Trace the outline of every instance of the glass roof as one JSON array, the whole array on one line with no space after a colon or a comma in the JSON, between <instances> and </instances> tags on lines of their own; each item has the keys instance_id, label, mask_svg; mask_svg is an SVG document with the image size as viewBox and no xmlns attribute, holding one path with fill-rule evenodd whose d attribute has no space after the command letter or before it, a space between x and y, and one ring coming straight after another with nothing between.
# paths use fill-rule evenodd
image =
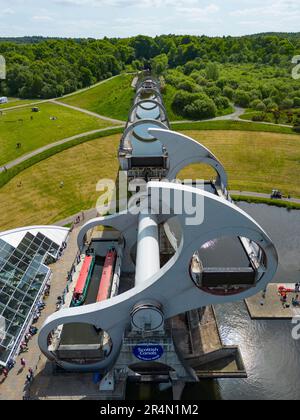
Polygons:
<instances>
[{"instance_id":1,"label":"glass roof","mask_svg":"<svg viewBox=\"0 0 300 420\"><path fill-rule=\"evenodd\" d=\"M50 270L45 264L48 256L52 256L55 260L57 258L60 246L52 241L42 234L33 235L27 232L19 244L16 248L1 239L0 240L0 364L6 365L7 361L18 342L20 336L34 309L37 300L48 278Z\"/></svg>"}]
</instances>

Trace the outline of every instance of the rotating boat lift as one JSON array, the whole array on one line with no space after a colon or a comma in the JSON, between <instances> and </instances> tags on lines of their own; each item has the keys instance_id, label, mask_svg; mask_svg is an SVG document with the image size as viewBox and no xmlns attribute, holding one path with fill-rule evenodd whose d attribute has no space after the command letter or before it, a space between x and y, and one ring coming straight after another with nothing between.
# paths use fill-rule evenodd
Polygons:
<instances>
[{"instance_id":1,"label":"rotating boat lift","mask_svg":"<svg viewBox=\"0 0 300 420\"><path fill-rule=\"evenodd\" d=\"M136 121L130 120L121 142L120 161L122 169L131 170L133 166L131 160L135 151L131 143L131 137L137 127L142 127L146 135L144 139L139 136L133 141L142 143L151 151L147 155L148 160L155 143L161 147L164 179L149 182L141 197L134 206L121 213L91 220L83 226L78 236L78 248L83 250L87 233L96 227L111 227L120 233L122 252L122 271L134 273L136 285L128 291L104 302L76 308L63 309L47 319L39 335L40 348L47 358L67 370L102 371L113 382L111 371L130 372L129 366L138 361L133 350L138 346L162 347L160 357L154 360L169 366L173 369L176 380L193 381L197 380L195 373L184 361L167 332L168 321L179 314L207 306L245 299L265 289L276 273L279 258L272 241L264 230L252 218L233 203L227 191L228 179L223 165L206 147L188 137L170 130L162 121L150 119ZM202 284L204 274L201 265L193 273L193 263L198 250L215 239L223 237L238 237L247 253L254 276L253 283L231 287L212 284ZM48 348L49 337L59 326L76 323L93 325L96 329L105 331L111 338L111 351L104 360L80 366L57 358L57 354ZM204 163L214 168L218 177L214 183L215 193L175 182L177 175L183 168L192 163ZM174 250L173 255L166 264L161 266L159 232L161 226ZM157 85L145 80L145 91L158 91L157 99L161 98ZM132 260L132 250L136 245L136 260ZM143 92L143 83L139 83L138 96ZM161 102L157 108L166 116ZM216 273L220 277L228 275L226 271ZM139 103L136 98L135 110ZM145 104L144 96L140 103ZM196 225L193 218L197 217ZM158 160L153 160L154 166Z\"/></svg>"}]
</instances>

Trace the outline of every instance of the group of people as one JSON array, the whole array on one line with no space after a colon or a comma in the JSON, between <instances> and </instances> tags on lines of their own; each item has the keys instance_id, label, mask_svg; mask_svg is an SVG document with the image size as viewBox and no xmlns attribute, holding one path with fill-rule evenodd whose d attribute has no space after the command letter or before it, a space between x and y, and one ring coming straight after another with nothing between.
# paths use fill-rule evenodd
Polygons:
<instances>
[{"instance_id":1,"label":"group of people","mask_svg":"<svg viewBox=\"0 0 300 420\"><path fill-rule=\"evenodd\" d=\"M299 298L300 290L300 282L298 282L295 284L295 288L293 292L291 289L280 288L282 289L280 290L279 291L280 299L284 308L289 308L290 306L290 304L288 302L288 293L292 292L296 293L296 296L292 298L291 305L294 307L300 307L300 302Z\"/></svg>"}]
</instances>

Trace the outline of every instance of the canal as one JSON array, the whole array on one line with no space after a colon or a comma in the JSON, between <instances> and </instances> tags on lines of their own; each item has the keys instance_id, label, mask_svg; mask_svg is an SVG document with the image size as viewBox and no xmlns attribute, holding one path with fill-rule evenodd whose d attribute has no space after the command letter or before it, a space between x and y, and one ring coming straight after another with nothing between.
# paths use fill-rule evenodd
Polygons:
<instances>
[{"instance_id":1,"label":"canal","mask_svg":"<svg viewBox=\"0 0 300 420\"><path fill-rule=\"evenodd\" d=\"M220 305L215 307L221 334L224 344L229 345L239 345L246 367L248 375L246 379L203 380L198 384L187 385L182 400L259 400L263 399L280 400L288 399L300 400L300 340L294 340L291 334L293 326L291 321L252 321L249 316L244 301L232 304ZM300 211L294 211L263 205L240 203L239 206L257 220L272 238L277 248L279 255L279 268L274 282L292 283L300 280ZM165 385L149 386L129 385L127 398L154 399L172 399L171 388Z\"/></svg>"}]
</instances>

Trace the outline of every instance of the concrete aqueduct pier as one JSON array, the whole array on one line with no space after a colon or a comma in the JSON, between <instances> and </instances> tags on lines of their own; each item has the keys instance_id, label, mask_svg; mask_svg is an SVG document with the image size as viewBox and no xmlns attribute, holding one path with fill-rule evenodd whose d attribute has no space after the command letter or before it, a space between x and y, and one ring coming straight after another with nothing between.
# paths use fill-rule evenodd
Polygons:
<instances>
[{"instance_id":1,"label":"concrete aqueduct pier","mask_svg":"<svg viewBox=\"0 0 300 420\"><path fill-rule=\"evenodd\" d=\"M130 209L109 216L92 219L83 226L78 236L78 245L81 255L62 309L48 318L40 332L39 345L42 351L59 371L100 373L99 399L124 399L127 381L144 382L172 382L175 398L179 400L184 384L204 378L246 376L241 356L237 347L227 347L222 345L212 305L242 300L263 291L276 273L278 262L277 252L270 238L256 222L233 203L227 190L228 178L224 167L217 157L201 144L184 135L171 131L158 80L146 74L137 82L135 98L119 148L120 179L126 177L133 198ZM182 169L193 163L208 165L216 171L215 179L197 183L182 183L176 179Z\"/></svg>"}]
</instances>

